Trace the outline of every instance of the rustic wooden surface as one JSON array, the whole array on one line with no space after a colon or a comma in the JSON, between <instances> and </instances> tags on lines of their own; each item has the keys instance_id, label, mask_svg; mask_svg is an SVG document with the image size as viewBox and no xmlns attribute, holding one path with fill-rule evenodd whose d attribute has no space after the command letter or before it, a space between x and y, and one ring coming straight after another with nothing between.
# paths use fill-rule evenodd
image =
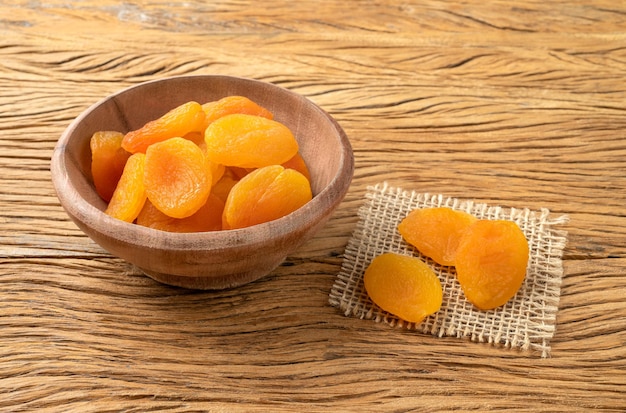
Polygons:
<instances>
[{"instance_id":1,"label":"rustic wooden surface","mask_svg":"<svg viewBox=\"0 0 626 413\"><path fill-rule=\"evenodd\" d=\"M189 2L35 1L11 0L0 3L0 411L88 412L129 411L499 411L624 411L626 400L626 4L612 0L582 1L387 1L252 2L242 1ZM186 74L229 74L273 82L306 96L330 112L345 129L355 149L356 173L348 197L325 228L267 278L241 288L219 292L195 292L157 284L95 245L70 222L58 202L49 177L49 159L56 141L70 121L93 102L123 87L159 77ZM449 338L435 338L343 316L327 300L367 186L384 181L401 187L514 207L546 208L569 217L560 310L550 358Z\"/></svg>"}]
</instances>

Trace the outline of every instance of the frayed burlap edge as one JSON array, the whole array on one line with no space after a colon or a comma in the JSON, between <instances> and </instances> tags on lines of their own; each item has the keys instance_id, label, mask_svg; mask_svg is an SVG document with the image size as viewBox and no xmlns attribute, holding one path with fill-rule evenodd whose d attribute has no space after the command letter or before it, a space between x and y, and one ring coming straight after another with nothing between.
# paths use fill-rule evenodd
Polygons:
<instances>
[{"instance_id":1,"label":"frayed burlap edge","mask_svg":"<svg viewBox=\"0 0 626 413\"><path fill-rule=\"evenodd\" d=\"M351 238L346 246L343 263L330 292L329 301L331 305L340 309L344 315L381 322L442 337L468 338L472 341L485 342L510 348L535 351L543 357L548 357L550 353L550 341L554 335L563 273L562 255L567 239L567 233L554 227L568 221L567 216L552 217L547 209L535 211L494 206L437 195L418 193L390 186L385 182L369 187L365 202L359 210L359 220ZM412 209L443 206L467 212L481 219L502 219L514 221L518 224L528 239L530 251L529 263L525 280L517 294L503 306L489 311L481 311L472 306L465 298L455 276L454 268L438 265L405 242L397 230L398 224ZM408 323L382 310L372 303L363 287L362 276L372 259L385 252L393 252L420 257L431 266L440 279L443 289L443 303L440 311L418 324Z\"/></svg>"}]
</instances>

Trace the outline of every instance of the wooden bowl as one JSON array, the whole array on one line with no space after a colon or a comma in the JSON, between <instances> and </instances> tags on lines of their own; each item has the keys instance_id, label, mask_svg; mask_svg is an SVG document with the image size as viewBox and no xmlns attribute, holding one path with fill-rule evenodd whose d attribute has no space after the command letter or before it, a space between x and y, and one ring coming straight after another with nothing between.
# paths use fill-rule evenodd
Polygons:
<instances>
[{"instance_id":1,"label":"wooden bowl","mask_svg":"<svg viewBox=\"0 0 626 413\"><path fill-rule=\"evenodd\" d=\"M353 176L354 162L351 146L343 130L330 115L306 98L272 84L237 77L201 75L177 77L147 82L120 91L91 106L70 124L58 141L51 160L52 179L59 200L71 219L93 240L109 252L135 265L151 278L166 284L197 289L221 289L242 285L260 278L274 270L286 257L314 235L326 222L347 193ZM191 100L203 103L229 95L243 95L269 109L276 119L290 128L298 140L300 151L310 170L313 199L300 209L280 219L243 229L195 233L170 233L120 221L105 214L106 203L96 193L90 172L91 156L89 142L93 133L100 130L116 130L122 132L136 129L178 105Z\"/></svg>"}]
</instances>

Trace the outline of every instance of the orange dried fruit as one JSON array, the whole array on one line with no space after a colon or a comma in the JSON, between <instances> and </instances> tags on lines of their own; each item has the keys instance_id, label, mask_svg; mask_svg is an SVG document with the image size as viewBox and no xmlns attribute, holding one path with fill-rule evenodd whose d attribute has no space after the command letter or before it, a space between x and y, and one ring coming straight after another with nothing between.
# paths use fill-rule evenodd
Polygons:
<instances>
[{"instance_id":1,"label":"orange dried fruit","mask_svg":"<svg viewBox=\"0 0 626 413\"><path fill-rule=\"evenodd\" d=\"M122 175L107 207L105 213L115 218L128 222L133 222L136 218L145 204L146 198L146 192L144 184L145 158L145 154L138 153L129 157L124 168Z\"/></svg>"},{"instance_id":2,"label":"orange dried fruit","mask_svg":"<svg viewBox=\"0 0 626 413\"><path fill-rule=\"evenodd\" d=\"M193 132L202 132L207 126L206 115L199 103L191 101L179 106L169 111L157 119L148 122L143 126L136 130L128 132L124 137L122 143L122 147L126 150L132 153L141 152L145 153L148 147L153 144L159 142L175 137L183 137Z\"/></svg>"},{"instance_id":3,"label":"orange dried fruit","mask_svg":"<svg viewBox=\"0 0 626 413\"><path fill-rule=\"evenodd\" d=\"M406 256L394 253L384 253L374 258L369 265L364 274L364 285L367 292L374 303L384 310L408 322L419 323L428 316L437 312L441 308L443 297L443 290L439 279L427 264L415 257Z\"/></svg>"},{"instance_id":4,"label":"orange dried fruit","mask_svg":"<svg viewBox=\"0 0 626 413\"><path fill-rule=\"evenodd\" d=\"M224 228L233 229L246 227L277 219L286 215L298 209L312 199L312 195L309 182L301 173L291 169L286 169L279 165L271 165L251 172L234 185L229 194L224 208L223 221Z\"/></svg>"},{"instance_id":5,"label":"orange dried fruit","mask_svg":"<svg viewBox=\"0 0 626 413\"><path fill-rule=\"evenodd\" d=\"M301 173L310 181L311 176L307 166L303 158L299 152L286 162L282 163L283 167L297 170Z\"/></svg>"},{"instance_id":6,"label":"orange dried fruit","mask_svg":"<svg viewBox=\"0 0 626 413\"><path fill-rule=\"evenodd\" d=\"M210 161L207 159L211 173L212 179L212 185L214 185L221 179L225 172L226 168L224 165L215 163Z\"/></svg>"},{"instance_id":7,"label":"orange dried fruit","mask_svg":"<svg viewBox=\"0 0 626 413\"><path fill-rule=\"evenodd\" d=\"M147 197L155 207L168 216L175 218L186 218L197 212L205 203L210 193L212 180L210 166L208 161L200 148L191 141L179 137L152 144L146 151L145 172L144 179Z\"/></svg>"},{"instance_id":8,"label":"orange dried fruit","mask_svg":"<svg viewBox=\"0 0 626 413\"><path fill-rule=\"evenodd\" d=\"M224 206L224 202L214 194L210 194L205 204L194 214L186 218L179 219L170 217L164 214L159 210L149 201L147 201L137 218L136 223L143 226L164 231L175 232L197 232L216 231L221 229L222 215Z\"/></svg>"},{"instance_id":9,"label":"orange dried fruit","mask_svg":"<svg viewBox=\"0 0 626 413\"><path fill-rule=\"evenodd\" d=\"M183 136L182 137L193 142L202 148L204 145L204 130L200 131L193 131L188 133Z\"/></svg>"},{"instance_id":10,"label":"orange dried fruit","mask_svg":"<svg viewBox=\"0 0 626 413\"><path fill-rule=\"evenodd\" d=\"M477 220L474 216L464 212L445 207L414 209L398 225L399 232L407 242L415 247L423 254L431 258L440 265L451 266L455 264L456 251L463 232L473 223Z\"/></svg>"},{"instance_id":11,"label":"orange dried fruit","mask_svg":"<svg viewBox=\"0 0 626 413\"><path fill-rule=\"evenodd\" d=\"M207 157L212 176L212 185L219 181L224 173L226 168L224 165L209 161ZM204 141L204 135L202 132L202 138L201 142L195 142L206 156L206 145ZM188 135L184 138L189 140L194 141L194 139L189 139Z\"/></svg>"},{"instance_id":12,"label":"orange dried fruit","mask_svg":"<svg viewBox=\"0 0 626 413\"><path fill-rule=\"evenodd\" d=\"M90 146L92 157L91 170L95 188L100 197L108 203L111 198L124 169L126 163L131 154L121 147L122 140L124 136L122 133L113 131L100 131L93 134L90 140Z\"/></svg>"},{"instance_id":13,"label":"orange dried fruit","mask_svg":"<svg viewBox=\"0 0 626 413\"><path fill-rule=\"evenodd\" d=\"M259 116L269 119L273 119L273 114L268 110L246 97L242 96L233 95L231 96L227 96L216 101L209 102L202 105L202 107L206 115L207 121L207 125L217 119L230 114L245 114Z\"/></svg>"},{"instance_id":14,"label":"orange dried fruit","mask_svg":"<svg viewBox=\"0 0 626 413\"><path fill-rule=\"evenodd\" d=\"M298 144L294 136L288 127L279 122L258 116L243 114L230 114L222 117L212 122L205 131L206 152L209 159L213 162L224 165L245 168L259 168L271 165L279 165L291 159L298 151Z\"/></svg>"},{"instance_id":15,"label":"orange dried fruit","mask_svg":"<svg viewBox=\"0 0 626 413\"><path fill-rule=\"evenodd\" d=\"M520 288L525 278L529 255L529 247L526 237L517 224L511 221L501 220L478 220L467 229L461 239L457 248L455 265L458 280L467 299L479 309L488 310L501 306L514 296Z\"/></svg>"},{"instance_id":16,"label":"orange dried fruit","mask_svg":"<svg viewBox=\"0 0 626 413\"><path fill-rule=\"evenodd\" d=\"M232 188L239 180L231 170L231 168L226 168L220 179L212 186L211 193L216 195L225 202Z\"/></svg>"},{"instance_id":17,"label":"orange dried fruit","mask_svg":"<svg viewBox=\"0 0 626 413\"><path fill-rule=\"evenodd\" d=\"M235 178L239 180L246 176L248 174L258 168L243 168L231 166L227 168L232 172L232 173Z\"/></svg>"}]
</instances>

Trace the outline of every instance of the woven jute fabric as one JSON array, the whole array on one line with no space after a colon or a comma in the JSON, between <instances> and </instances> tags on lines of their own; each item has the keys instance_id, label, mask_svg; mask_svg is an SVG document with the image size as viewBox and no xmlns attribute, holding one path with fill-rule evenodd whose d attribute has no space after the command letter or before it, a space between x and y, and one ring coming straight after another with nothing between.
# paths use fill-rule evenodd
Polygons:
<instances>
[{"instance_id":1,"label":"woven jute fabric","mask_svg":"<svg viewBox=\"0 0 626 413\"><path fill-rule=\"evenodd\" d=\"M567 222L567 215L553 217L547 209L536 211L495 206L437 195L408 191L383 183L368 188L365 201L359 210L359 220L345 250L343 263L329 294L329 302L348 316L372 320L440 337L454 337L489 343L507 348L525 350L546 357L550 356L550 342L555 332L563 272L562 263L562 254L568 234L557 226ZM479 310L466 300L455 275L454 267L441 266L425 256L404 241L397 229L398 224L411 210L431 207L446 207L467 212L481 219L498 219L514 221L522 229L529 243L530 254L525 280L518 293L503 306L487 311ZM440 279L443 289L443 302L439 311L418 324L406 322L379 308L370 299L363 285L363 274L373 258L385 252L390 252L419 257L429 264Z\"/></svg>"}]
</instances>

